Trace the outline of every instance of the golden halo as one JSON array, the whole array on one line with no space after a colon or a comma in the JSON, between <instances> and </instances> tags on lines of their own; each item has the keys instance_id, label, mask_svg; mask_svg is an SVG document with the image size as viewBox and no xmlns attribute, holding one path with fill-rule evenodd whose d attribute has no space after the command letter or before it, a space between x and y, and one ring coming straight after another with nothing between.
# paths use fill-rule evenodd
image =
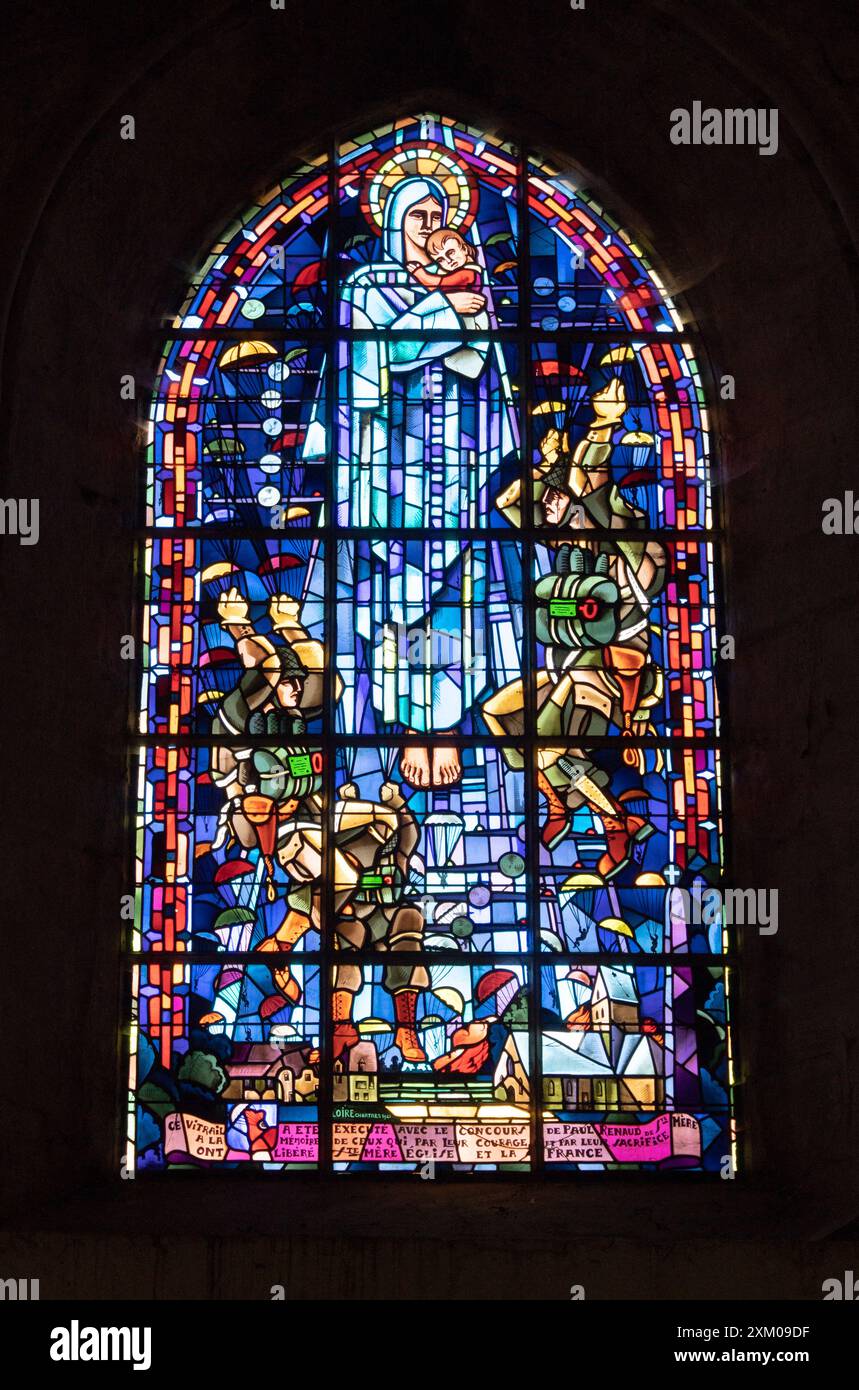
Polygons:
<instances>
[{"instance_id":1,"label":"golden halo","mask_svg":"<svg viewBox=\"0 0 859 1390\"><path fill-rule=\"evenodd\" d=\"M477 188L470 182L468 173L445 146L423 141L403 143L385 154L365 173L360 201L363 215L379 232L382 228L385 204L390 193L403 178L418 177L433 179L443 188L447 202L446 225L459 229L470 227L477 212Z\"/></svg>"}]
</instances>

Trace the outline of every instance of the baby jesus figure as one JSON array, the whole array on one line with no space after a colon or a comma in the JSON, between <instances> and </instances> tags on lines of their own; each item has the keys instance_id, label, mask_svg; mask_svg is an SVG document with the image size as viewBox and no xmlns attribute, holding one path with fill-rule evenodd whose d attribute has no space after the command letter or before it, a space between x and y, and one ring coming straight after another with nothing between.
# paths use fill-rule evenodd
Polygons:
<instances>
[{"instance_id":1,"label":"baby jesus figure","mask_svg":"<svg viewBox=\"0 0 859 1390\"><path fill-rule=\"evenodd\" d=\"M442 227L431 233L426 239L426 249L434 264L433 268L414 261L407 265L411 275L425 288L445 292L456 290L466 290L475 293L481 293L481 272L476 262L476 251L453 227Z\"/></svg>"}]
</instances>

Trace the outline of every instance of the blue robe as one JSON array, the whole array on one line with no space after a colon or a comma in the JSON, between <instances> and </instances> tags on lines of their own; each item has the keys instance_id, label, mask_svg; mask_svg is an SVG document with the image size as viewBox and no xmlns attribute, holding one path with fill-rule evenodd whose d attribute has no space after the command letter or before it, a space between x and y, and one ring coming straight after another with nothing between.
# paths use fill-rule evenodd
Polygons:
<instances>
[{"instance_id":1,"label":"blue robe","mask_svg":"<svg viewBox=\"0 0 859 1390\"><path fill-rule=\"evenodd\" d=\"M414 562L414 541L391 565L393 543L383 537L388 527L443 529L484 526L492 506L491 482L503 459L518 447L512 399L501 347L478 335L489 330L488 314L462 318L441 291L427 290L411 277L403 262L402 220L409 207L431 195L444 206L443 191L429 180L411 179L402 182L386 203L382 259L356 268L342 286L342 316L345 328L380 331L380 338L340 340L336 376L336 516L340 526L378 528L380 541L356 541L356 550L373 572L366 601L355 605L354 634L362 641L372 667L372 701L383 725L398 724L420 733L454 729L488 683L479 655L489 649L489 625L485 559L453 539L426 540L424 558ZM318 409L308 431L304 455L318 457L326 453L323 419ZM360 693L346 691L343 708L344 727L354 729ZM346 633L347 652L337 643L347 671L363 664ZM468 611L440 597L453 586L468 595ZM418 651L422 644L429 657L425 664L406 661L404 650ZM426 330L451 334L440 340L426 338ZM450 643L435 635L451 630ZM404 631L415 634L414 641L403 640Z\"/></svg>"}]
</instances>

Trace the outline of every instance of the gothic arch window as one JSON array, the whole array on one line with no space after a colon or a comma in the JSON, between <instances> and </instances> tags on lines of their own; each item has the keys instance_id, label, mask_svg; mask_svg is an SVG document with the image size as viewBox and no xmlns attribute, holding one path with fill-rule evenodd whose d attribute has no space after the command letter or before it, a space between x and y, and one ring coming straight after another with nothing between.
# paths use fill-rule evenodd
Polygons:
<instances>
[{"instance_id":1,"label":"gothic arch window","mask_svg":"<svg viewBox=\"0 0 859 1390\"><path fill-rule=\"evenodd\" d=\"M712 894L722 875L718 706L714 678L714 550L706 411L694 342L643 250L576 180L508 143L438 116L418 116L348 139L294 171L228 230L206 260L168 334L151 409L145 524L144 656L136 752L136 912L129 956L133 985L128 1157L142 1171L181 1168L497 1175L680 1169L717 1172L733 1152L726 938Z\"/></svg>"}]
</instances>

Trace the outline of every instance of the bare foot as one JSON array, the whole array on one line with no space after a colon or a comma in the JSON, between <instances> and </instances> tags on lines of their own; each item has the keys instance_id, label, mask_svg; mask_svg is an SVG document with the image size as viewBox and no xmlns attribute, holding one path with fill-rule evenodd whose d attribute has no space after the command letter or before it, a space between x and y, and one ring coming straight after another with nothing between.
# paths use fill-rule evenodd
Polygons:
<instances>
[{"instance_id":1,"label":"bare foot","mask_svg":"<svg viewBox=\"0 0 859 1390\"><path fill-rule=\"evenodd\" d=\"M403 778L411 785L417 787L428 787L430 783L430 767L428 750L424 747L405 747L402 753L400 765Z\"/></svg>"},{"instance_id":2,"label":"bare foot","mask_svg":"<svg viewBox=\"0 0 859 1390\"><path fill-rule=\"evenodd\" d=\"M433 785L449 785L459 780L462 770L458 749L451 747L433 749L432 764L432 779Z\"/></svg>"}]
</instances>

